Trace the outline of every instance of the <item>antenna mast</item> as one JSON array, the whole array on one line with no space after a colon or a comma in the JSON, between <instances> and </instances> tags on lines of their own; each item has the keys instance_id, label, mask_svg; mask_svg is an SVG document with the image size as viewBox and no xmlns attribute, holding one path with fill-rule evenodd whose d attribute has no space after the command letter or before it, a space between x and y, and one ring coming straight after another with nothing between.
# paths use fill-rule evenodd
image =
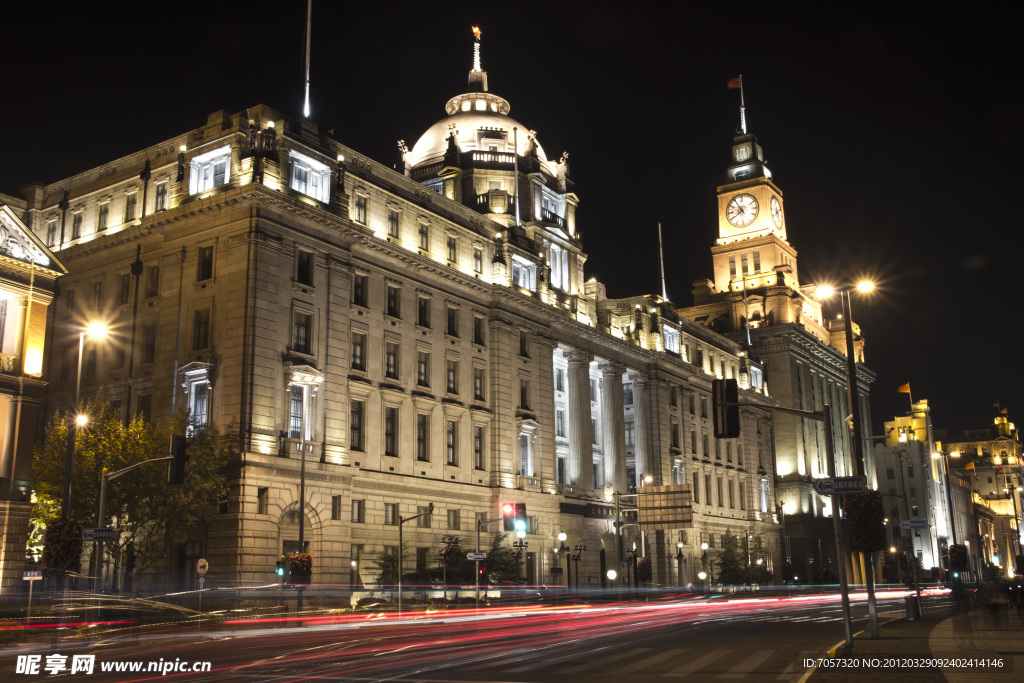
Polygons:
<instances>
[{"instance_id":1,"label":"antenna mast","mask_svg":"<svg viewBox=\"0 0 1024 683\"><path fill-rule=\"evenodd\" d=\"M306 37L305 42L305 97L303 111L303 115L307 120L310 116L310 45L312 0L308 0L307 5Z\"/></svg>"},{"instance_id":2,"label":"antenna mast","mask_svg":"<svg viewBox=\"0 0 1024 683\"><path fill-rule=\"evenodd\" d=\"M668 301L665 277L664 260L663 252L662 235L661 223L659 220L658 225L659 255L662 287L662 297L663 301Z\"/></svg>"}]
</instances>

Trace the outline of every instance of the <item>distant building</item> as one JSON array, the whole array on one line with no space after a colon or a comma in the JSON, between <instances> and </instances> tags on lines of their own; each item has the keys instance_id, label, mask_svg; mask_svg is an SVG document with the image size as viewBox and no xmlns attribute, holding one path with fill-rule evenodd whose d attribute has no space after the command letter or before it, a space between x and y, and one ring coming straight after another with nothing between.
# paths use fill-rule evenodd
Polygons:
<instances>
[{"instance_id":1,"label":"distant building","mask_svg":"<svg viewBox=\"0 0 1024 683\"><path fill-rule=\"evenodd\" d=\"M474 546L478 520L494 520L502 502L526 503L529 519L522 567L528 583L564 583L562 547L584 546L577 576L581 585L601 585L619 560L614 524L615 497L655 485L690 485L694 521L640 536L635 525L623 528L623 544L651 557L655 582L694 583L704 540L715 549L726 531L765 545L772 567L781 553L773 477L771 404L760 367L738 341L680 316L657 295L608 300L602 284L582 274L586 258L576 221L577 202L566 154L550 160L533 131L509 117L509 103L488 91L477 45L468 91L447 101L446 115L411 146L399 143L403 167L398 173L321 133L312 121L292 121L264 105L233 113L218 111L188 132L72 177L30 188L15 210L67 263L49 363L51 407L59 406L73 389L72 346L82 323L98 316L117 326L113 344L88 348L95 359L83 376L83 396L102 389L127 418L138 413L163 421L184 410L193 430L214 423L236 440L230 495L175 553L174 565L139 578L150 583L189 584L198 557L210 560L209 579L222 582L270 582L281 553L312 551L315 582L371 582L375 557L397 546L401 520L434 509L403 528L408 570L436 567L441 536L460 536L464 550ZM741 438L716 440L710 420L710 385L715 377L739 379L745 408ZM306 500L299 500L301 458L306 460ZM481 535L487 547L497 526L488 525Z\"/></svg>"},{"instance_id":2,"label":"distant building","mask_svg":"<svg viewBox=\"0 0 1024 683\"><path fill-rule=\"evenodd\" d=\"M852 412L847 397L846 350L843 321L824 318L821 287L799 283L796 249L788 242L783 194L765 161L764 151L756 137L748 132L741 111L741 127L734 139L724 185L718 187L719 236L711 250L714 278L694 282L694 306L677 308L679 315L721 333L742 345L757 375L781 406L816 411L827 403L831 408L837 476L855 472L846 417ZM822 575L822 566L834 566L830 498L815 494L812 481L829 475L822 422L781 413L773 417L777 501L780 520L783 505L790 554L797 577L815 580ZM858 385L855 392L864 426L870 424L869 393L875 374L864 366L864 341L854 324ZM868 469L868 481L873 482L876 474Z\"/></svg>"},{"instance_id":3,"label":"distant building","mask_svg":"<svg viewBox=\"0 0 1024 683\"><path fill-rule=\"evenodd\" d=\"M14 199L0 194L0 596L25 589L22 573L25 568L26 545L30 531L32 456L35 438L41 427L41 406L46 388L43 373L46 337L56 280L66 272L63 266L22 221L19 212L10 207Z\"/></svg>"}]
</instances>

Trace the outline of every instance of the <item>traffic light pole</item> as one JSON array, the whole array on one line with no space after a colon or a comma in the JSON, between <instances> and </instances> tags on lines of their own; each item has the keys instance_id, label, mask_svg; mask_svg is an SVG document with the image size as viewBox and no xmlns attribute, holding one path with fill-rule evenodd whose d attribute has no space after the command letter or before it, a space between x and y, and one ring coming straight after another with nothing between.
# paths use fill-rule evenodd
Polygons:
<instances>
[{"instance_id":1,"label":"traffic light pole","mask_svg":"<svg viewBox=\"0 0 1024 683\"><path fill-rule=\"evenodd\" d=\"M479 554L480 550L480 533L481 527L497 522L503 521L505 517L500 517L487 520L483 519L477 519L476 530L476 553ZM480 567L480 560L475 560L475 607L479 611Z\"/></svg>"},{"instance_id":2,"label":"traffic light pole","mask_svg":"<svg viewBox=\"0 0 1024 683\"><path fill-rule=\"evenodd\" d=\"M402 610L402 585L403 563L403 527L405 522L413 520L423 516L432 514L434 505L431 501L428 506L428 511L406 518L399 515L399 534L398 557L398 612L400 617Z\"/></svg>"}]
</instances>

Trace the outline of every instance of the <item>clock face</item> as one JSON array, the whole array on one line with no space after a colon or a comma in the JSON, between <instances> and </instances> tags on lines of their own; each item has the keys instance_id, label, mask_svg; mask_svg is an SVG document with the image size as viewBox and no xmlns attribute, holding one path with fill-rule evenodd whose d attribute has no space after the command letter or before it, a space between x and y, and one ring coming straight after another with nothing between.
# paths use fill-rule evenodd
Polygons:
<instances>
[{"instance_id":1,"label":"clock face","mask_svg":"<svg viewBox=\"0 0 1024 683\"><path fill-rule=\"evenodd\" d=\"M781 204L777 198L773 196L771 200L771 213L773 221L776 227L781 229L783 225L783 216Z\"/></svg>"},{"instance_id":2,"label":"clock face","mask_svg":"<svg viewBox=\"0 0 1024 683\"><path fill-rule=\"evenodd\" d=\"M737 227L744 227L752 223L756 218L758 214L759 208L757 200L751 195L747 194L741 194L733 197L726 206L726 216L728 221L733 225Z\"/></svg>"}]
</instances>

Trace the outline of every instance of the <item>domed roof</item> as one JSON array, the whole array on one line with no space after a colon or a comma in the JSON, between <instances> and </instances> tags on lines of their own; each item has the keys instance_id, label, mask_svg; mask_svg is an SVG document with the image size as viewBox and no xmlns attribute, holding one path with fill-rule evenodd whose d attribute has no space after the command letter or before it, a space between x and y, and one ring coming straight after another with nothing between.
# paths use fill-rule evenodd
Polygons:
<instances>
[{"instance_id":1,"label":"domed roof","mask_svg":"<svg viewBox=\"0 0 1024 683\"><path fill-rule=\"evenodd\" d=\"M463 152L486 148L483 141L487 136L479 133L490 131L504 132L507 147L499 151L510 152L514 140L519 157L525 156L530 148L530 129L507 114L509 108L506 101L488 93L468 93L449 100L449 115L432 125L418 140L409 152L407 162L411 168L439 161L443 158L448 146L448 138L454 128L459 149ZM548 159L540 143L534 138L538 158L544 171L556 176L556 165ZM456 104L453 114L452 103Z\"/></svg>"},{"instance_id":2,"label":"domed roof","mask_svg":"<svg viewBox=\"0 0 1024 683\"><path fill-rule=\"evenodd\" d=\"M476 91L458 95L450 99L446 105L448 116L431 126L416 142L405 158L410 169L442 160L448 147L448 140L453 131L460 151L487 150L493 146L497 146L499 152L509 153L514 140L518 156L526 156L531 147L531 129L507 115L511 107L506 100L487 91L487 77L480 65L480 31L474 26L474 65L469 74L469 88ZM535 147L542 169L553 176L557 173L556 164L548 159L535 135L532 142ZM506 140L502 146L494 145L494 139L502 137ZM503 133L505 135L487 135L487 131Z\"/></svg>"}]
</instances>

